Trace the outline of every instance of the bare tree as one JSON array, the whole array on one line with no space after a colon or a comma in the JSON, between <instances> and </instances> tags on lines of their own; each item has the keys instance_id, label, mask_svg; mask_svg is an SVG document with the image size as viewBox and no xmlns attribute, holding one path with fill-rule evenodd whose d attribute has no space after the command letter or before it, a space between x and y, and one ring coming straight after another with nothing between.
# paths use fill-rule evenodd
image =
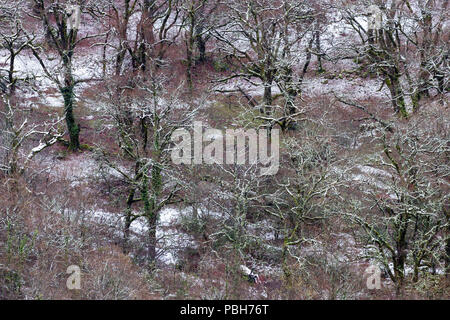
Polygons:
<instances>
[{"instance_id":1,"label":"bare tree","mask_svg":"<svg viewBox=\"0 0 450 320\"><path fill-rule=\"evenodd\" d=\"M338 190L342 183L342 173L338 174L334 168L339 164L335 156L335 152L331 138L325 133L326 129L321 123L305 120L302 124L302 130L298 131L298 136L285 138L286 151L282 168L284 174L277 177L275 192L268 199L268 204L265 208L266 213L274 222L277 227L277 234L283 239L282 252L282 267L287 286L292 286L294 279L290 264L290 260L303 265L304 261L299 252L303 245L314 243L315 239L309 235L307 230L312 226L325 223L334 210L333 203L337 200Z\"/></svg>"},{"instance_id":2,"label":"bare tree","mask_svg":"<svg viewBox=\"0 0 450 320\"><path fill-rule=\"evenodd\" d=\"M382 127L375 139L378 151L363 167L371 173L374 178L361 182L359 189L363 196L361 200L353 199L354 212L350 216L351 220L361 227L366 240L371 246L366 254L381 264L397 287L397 293L401 293L406 281L408 266L412 269L414 283L418 280L421 272L431 272L448 261L445 251L448 244L448 236L449 219L447 210L449 201L448 166L445 160L449 153L448 119L437 117L425 127L420 119L415 119L407 126L398 125L389 133Z\"/></svg>"},{"instance_id":3,"label":"bare tree","mask_svg":"<svg viewBox=\"0 0 450 320\"><path fill-rule=\"evenodd\" d=\"M403 117L408 117L409 110L417 110L422 97L429 94L430 88L435 88L442 93L448 81L448 49L446 32L443 30L448 1L379 1L368 7L364 0L351 5L344 5L340 10L346 23L352 27L360 41L359 45L354 44L346 48L353 52L359 61L366 59L371 69L379 73L383 78L384 83L389 89L391 97L391 103L396 113ZM411 102L408 108L408 97ZM420 61L418 66L415 61Z\"/></svg>"},{"instance_id":4,"label":"bare tree","mask_svg":"<svg viewBox=\"0 0 450 320\"><path fill-rule=\"evenodd\" d=\"M93 80L92 78L80 79L74 79L73 61L77 46L83 41L87 39L100 36L97 34L78 37L80 25L81 16L88 8L91 5L90 0L82 1L80 5L71 6L69 1L54 1L49 4L43 0L33 0L38 12L36 18L41 20L46 27L47 37L59 56L62 69L61 79L50 67L43 48L34 44L31 49L46 76L56 84L64 99L64 109L66 122L70 139L69 148L73 150L78 150L80 146L79 136L80 128L74 116L75 100L75 87L80 83Z\"/></svg>"},{"instance_id":5,"label":"bare tree","mask_svg":"<svg viewBox=\"0 0 450 320\"><path fill-rule=\"evenodd\" d=\"M211 31L214 26L208 24L211 16L218 7L218 2L210 0L187 0L182 2L182 8L183 12L185 29L186 55L186 75L188 87L191 92L193 88L192 73L192 68L195 61L204 62L206 59L206 42L209 37ZM198 52L198 57L194 59L194 51L196 48Z\"/></svg>"},{"instance_id":6,"label":"bare tree","mask_svg":"<svg viewBox=\"0 0 450 320\"><path fill-rule=\"evenodd\" d=\"M116 97L116 87L111 89L105 107L105 113L108 119L117 131L117 143L124 157L131 163L130 167L122 167L119 161L108 154L108 150L103 150L100 154L103 162L121 175L128 186L125 217L125 241L129 239L130 226L137 218L142 217L146 219L148 227L148 262L153 265L157 257L157 239L156 234L159 212L165 206L179 200L178 194L182 188L182 183L171 162L172 134L176 129L189 126L196 112L183 103L179 97L181 91L179 87L172 92L165 89L167 82L163 76L147 76L148 81L138 82L137 88L121 87L122 93L118 101ZM137 204L142 204L137 214L132 209Z\"/></svg>"},{"instance_id":7,"label":"bare tree","mask_svg":"<svg viewBox=\"0 0 450 320\"><path fill-rule=\"evenodd\" d=\"M16 66L16 59L22 52L31 47L35 38L28 38L22 24L25 5L25 1L19 1L13 4L8 1L2 1L0 4L0 15L3 22L0 32L1 49L6 49L8 53L6 59L9 63L9 68L5 70L7 74L5 84L4 92L0 93L0 112L1 116L0 125L1 130L0 141L0 152L1 156L0 171L10 175L21 174L25 171L29 162L34 158L34 156L46 148L56 143L62 136L58 129L58 123L62 120L58 119L45 121L39 124L30 124L28 118L30 111L21 106L24 99L17 91L18 84L27 84L29 78L19 78ZM35 147L26 155L26 144L29 140L39 137L39 145Z\"/></svg>"},{"instance_id":8,"label":"bare tree","mask_svg":"<svg viewBox=\"0 0 450 320\"><path fill-rule=\"evenodd\" d=\"M6 1L2 1L0 4L0 13L2 21L2 25L0 29L0 48L8 50L8 56L6 60L9 62L9 69L0 69L0 72L5 72L6 74L3 91L7 92L10 97L14 96L16 90L17 82L25 79L21 79L17 77L15 67L16 57L35 40L27 38L22 25L22 21L24 13L25 3L24 1L17 1L14 5L10 2Z\"/></svg>"},{"instance_id":9,"label":"bare tree","mask_svg":"<svg viewBox=\"0 0 450 320\"><path fill-rule=\"evenodd\" d=\"M3 156L0 163L0 170L8 175L23 174L31 160L40 152L46 148L55 144L63 135L59 129L59 124L63 119L50 120L39 124L29 124L26 110L20 110L17 106L12 105L8 97L1 97L3 98L0 104L0 112L2 119L0 123L0 127L2 132L0 139L1 145L0 152ZM39 136L39 144L28 152L28 154L25 154L25 143Z\"/></svg>"},{"instance_id":10,"label":"bare tree","mask_svg":"<svg viewBox=\"0 0 450 320\"><path fill-rule=\"evenodd\" d=\"M145 71L152 67L158 67L164 64L165 54L169 47L173 45L180 33L181 27L181 22L179 21L180 9L178 0L161 1L157 0L125 0L121 1L105 0L102 6L97 10L110 21L111 30L111 34L116 37L117 42L108 39L106 45L114 47L115 53L115 76L123 75L123 65L126 58L129 57L133 71Z\"/></svg>"},{"instance_id":11,"label":"bare tree","mask_svg":"<svg viewBox=\"0 0 450 320\"><path fill-rule=\"evenodd\" d=\"M236 64L235 71L230 76L220 81L227 81L234 78L241 78L256 86L262 86L264 90L263 99L263 113L270 114L270 108L273 104L274 100L272 89L276 83L287 101L287 108L290 114L295 114L295 105L292 100L299 95L302 80L308 68L311 57L311 52L314 36L312 35L306 50L308 52L303 69L298 77L294 76L295 68L301 61L302 45L302 39L312 30L315 13L306 2L298 1L282 0L284 1L250 1L246 2L234 1L226 2L224 17L224 27L215 29L214 35L224 45L223 50L231 57L231 61ZM258 79L261 83L255 82L254 79Z\"/></svg>"}]
</instances>

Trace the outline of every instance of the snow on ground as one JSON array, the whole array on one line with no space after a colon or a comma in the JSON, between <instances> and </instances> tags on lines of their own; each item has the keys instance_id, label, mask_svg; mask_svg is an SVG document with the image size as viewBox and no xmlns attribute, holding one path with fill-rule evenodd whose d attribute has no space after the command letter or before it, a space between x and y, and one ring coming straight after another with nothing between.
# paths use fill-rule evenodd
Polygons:
<instances>
[{"instance_id":1,"label":"snow on ground","mask_svg":"<svg viewBox=\"0 0 450 320\"><path fill-rule=\"evenodd\" d=\"M52 81L44 77L44 73L41 66L36 58L30 54L23 53L17 56L16 56L14 64L16 74L14 75L18 78L35 78L39 79L43 81L42 85L45 87L52 86ZM6 50L0 50L0 65L7 65L9 69L9 52ZM46 62L50 69L56 69L57 61L52 59L46 61Z\"/></svg>"},{"instance_id":2,"label":"snow on ground","mask_svg":"<svg viewBox=\"0 0 450 320\"><path fill-rule=\"evenodd\" d=\"M187 247L194 248L198 247L192 236L178 230L180 219L184 216L192 213L192 206L185 209L179 209L171 207L166 207L159 212L159 217L157 230L158 248L158 252L159 260L166 264L171 265L176 264L179 251ZM99 165L90 155L85 153L70 158L65 160L47 160L43 161L42 165L46 166L50 176L54 179L67 179L70 183L72 187L88 182L91 178L100 178ZM115 235L121 238L123 237L124 217L122 214L109 212L98 208L81 213L66 209L64 213L67 217L73 221L89 221L106 227L112 231ZM141 236L145 236L148 231L148 227L144 217L140 217L131 223L131 237L136 239ZM108 168L109 175L117 176L118 174L115 170ZM198 210L201 214L216 215L216 213Z\"/></svg>"},{"instance_id":3,"label":"snow on ground","mask_svg":"<svg viewBox=\"0 0 450 320\"><path fill-rule=\"evenodd\" d=\"M63 160L53 159L47 159L42 162L41 165L45 166L50 176L55 179L59 179L63 178L68 179L71 183L72 187L76 186L90 178L97 176L99 176L99 165L90 155L86 154L79 154L81 155L73 156Z\"/></svg>"},{"instance_id":4,"label":"snow on ground","mask_svg":"<svg viewBox=\"0 0 450 320\"><path fill-rule=\"evenodd\" d=\"M55 157L43 159L40 165L45 168L51 178L56 179L64 179L70 182L71 188L87 182L91 179L100 179L106 174L118 178L123 178L123 176L115 169L105 166L100 166L100 163L95 160L91 154L87 153L82 153L75 155L70 155L63 159L59 159ZM116 167L124 173L129 173L126 167L119 165Z\"/></svg>"},{"instance_id":5,"label":"snow on ground","mask_svg":"<svg viewBox=\"0 0 450 320\"><path fill-rule=\"evenodd\" d=\"M336 234L331 234L336 241L337 246L332 251L330 248L326 248L321 241L315 241L306 244L302 247L301 252L303 257L313 256L317 255L326 257L327 263L353 263L357 265L364 256L364 249L357 246L353 236L347 233L340 233Z\"/></svg>"},{"instance_id":6,"label":"snow on ground","mask_svg":"<svg viewBox=\"0 0 450 320\"><path fill-rule=\"evenodd\" d=\"M196 248L197 245L193 237L178 230L177 227L179 219L183 212L173 208L165 208L159 214L159 221L156 234L158 241L158 245L157 254L160 261L167 265L175 265L178 260L179 251L188 248ZM125 219L123 215L116 213L108 212L101 209L92 210L81 213L69 209L65 209L62 214L72 221L80 223L88 221L94 223L107 227L116 236L122 238ZM133 221L130 227L130 240L139 241L140 237L145 237L148 231L148 227L145 218L141 217Z\"/></svg>"},{"instance_id":7,"label":"snow on ground","mask_svg":"<svg viewBox=\"0 0 450 320\"><path fill-rule=\"evenodd\" d=\"M309 96L315 97L313 96L319 97L332 94L334 92L337 94L341 94L345 93L344 97L348 99L360 99L377 98L389 101L389 90L385 87L380 91L381 84L380 80L374 79L366 79L363 81L358 78L352 80L347 78L337 79L310 78L304 80L303 87L303 93Z\"/></svg>"},{"instance_id":8,"label":"snow on ground","mask_svg":"<svg viewBox=\"0 0 450 320\"><path fill-rule=\"evenodd\" d=\"M218 85L215 90L230 91L237 91L239 87L252 97L259 96L264 96L264 86L261 81L256 79L252 79L252 83L240 78L235 78L226 82L228 83ZM274 84L272 87L272 94L276 94L280 93L279 88Z\"/></svg>"},{"instance_id":9,"label":"snow on ground","mask_svg":"<svg viewBox=\"0 0 450 320\"><path fill-rule=\"evenodd\" d=\"M37 99L37 103L54 108L60 108L64 107L64 103L63 98L57 87L56 83L46 76L39 62L30 52L25 51L16 57L15 62L15 77L22 79L29 79L32 85L30 89L23 91L28 101L33 98ZM93 50L86 51L78 50L75 55L73 63L73 73L75 80L83 80L95 78L100 78L101 69L98 64L101 56L99 51ZM62 82L62 67L59 57L49 56L44 56L43 60L48 70ZM0 66L9 66L9 53L5 50L0 50ZM89 86L88 82L82 82L75 89L76 97L77 101L83 90Z\"/></svg>"},{"instance_id":10,"label":"snow on ground","mask_svg":"<svg viewBox=\"0 0 450 320\"><path fill-rule=\"evenodd\" d=\"M272 241L275 240L275 231L270 222L266 220L263 220L256 223L248 223L247 228L252 234L257 235L258 238L268 241Z\"/></svg>"},{"instance_id":11,"label":"snow on ground","mask_svg":"<svg viewBox=\"0 0 450 320\"><path fill-rule=\"evenodd\" d=\"M159 262L171 267L177 264L181 252L187 248L197 248L198 245L193 237L179 230L179 226L183 217L192 215L192 206L181 209L174 207L167 207L160 211L157 232L158 246L157 253ZM336 239L337 249L331 251L318 241L306 244L302 248L302 256L320 255L325 257L329 263L348 263L358 265L360 258L364 257L366 250L357 246L352 235L343 233L333 235ZM52 168L53 174L58 175L64 173L70 177L75 184L94 176L98 171L96 162L87 155L83 154L68 160L57 162ZM110 212L97 208L81 214L67 210L63 213L79 223L88 221L108 228L116 236L122 239L123 235L124 218L122 214ZM266 241L274 241L274 231L264 222L254 224L250 223L248 229L250 233ZM141 242L148 232L148 228L145 218L140 217L131 224L131 241ZM366 178L373 175L388 177L388 172L368 166L359 166L358 169L362 172L359 176ZM258 261L255 270L262 274L277 274L281 272L280 268ZM223 218L223 213L211 211L201 206L198 210L199 218L203 219L208 218L219 219ZM274 250L281 250L278 246L266 245Z\"/></svg>"},{"instance_id":12,"label":"snow on ground","mask_svg":"<svg viewBox=\"0 0 450 320\"><path fill-rule=\"evenodd\" d=\"M163 209L159 213L159 217L156 235L158 242L157 256L160 261L167 265L174 265L177 263L180 250L187 248L196 248L197 245L193 237L177 229L180 218L184 213L185 211L174 208L168 207ZM144 218L142 217L133 222L130 228L133 233L139 236L145 236L148 230L148 227Z\"/></svg>"},{"instance_id":13,"label":"snow on ground","mask_svg":"<svg viewBox=\"0 0 450 320\"><path fill-rule=\"evenodd\" d=\"M350 177L352 181L361 182L371 186L375 186L380 189L384 190L388 190L389 189L388 185L375 178L372 176L365 174L352 174Z\"/></svg>"},{"instance_id":14,"label":"snow on ground","mask_svg":"<svg viewBox=\"0 0 450 320\"><path fill-rule=\"evenodd\" d=\"M376 168L370 167L372 166L357 166L357 169L366 174L379 177L391 178L392 176L390 173L384 170Z\"/></svg>"},{"instance_id":15,"label":"snow on ground","mask_svg":"<svg viewBox=\"0 0 450 320\"><path fill-rule=\"evenodd\" d=\"M55 94L53 95L49 95L44 98L46 102L45 103L46 106L56 108L63 108L64 106L64 102L63 98L61 94Z\"/></svg>"},{"instance_id":16,"label":"snow on ground","mask_svg":"<svg viewBox=\"0 0 450 320\"><path fill-rule=\"evenodd\" d=\"M371 98L376 98L388 102L390 101L390 96L388 88L385 86L380 90L382 82L378 79L365 79L364 80L358 78L352 79L345 78L339 79L328 79L317 77L312 78L306 78L302 84L302 94L311 97L321 97L329 95L333 95L334 92L349 100L363 100ZM261 97L264 93L264 85L259 81L254 81L256 85L254 85L242 79L232 79L228 83L219 85L216 89L226 91L237 91L239 87L252 97ZM280 93L279 89L276 85L272 85L272 94L275 95Z\"/></svg>"},{"instance_id":17,"label":"snow on ground","mask_svg":"<svg viewBox=\"0 0 450 320\"><path fill-rule=\"evenodd\" d=\"M446 273L444 269L442 268L436 268L434 271L432 268L426 267L422 267L418 269L421 271L425 271L433 274L440 275L445 275ZM413 275L414 273L414 268L411 266L405 265L405 269L404 272L405 276ZM389 263L389 268L392 273L394 273L394 268L393 263Z\"/></svg>"},{"instance_id":18,"label":"snow on ground","mask_svg":"<svg viewBox=\"0 0 450 320\"><path fill-rule=\"evenodd\" d=\"M390 179L392 179L392 175L387 171L380 169L367 165L358 165L353 168L358 169L359 173L352 173L345 171L339 166L333 166L332 170L346 179L350 181L357 182L361 182L366 184L370 186L374 186L381 189L386 190L390 189L388 184Z\"/></svg>"},{"instance_id":19,"label":"snow on ground","mask_svg":"<svg viewBox=\"0 0 450 320\"><path fill-rule=\"evenodd\" d=\"M170 228L172 226L177 223L180 216L183 212L177 209L168 207L170 208L165 208L160 212L159 217L159 225L162 227Z\"/></svg>"}]
</instances>

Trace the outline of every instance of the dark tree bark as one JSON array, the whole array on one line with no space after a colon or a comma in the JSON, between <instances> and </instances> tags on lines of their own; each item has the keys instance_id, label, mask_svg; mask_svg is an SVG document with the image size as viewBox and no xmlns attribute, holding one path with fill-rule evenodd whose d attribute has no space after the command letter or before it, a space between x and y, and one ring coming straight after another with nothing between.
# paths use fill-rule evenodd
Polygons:
<instances>
[{"instance_id":1,"label":"dark tree bark","mask_svg":"<svg viewBox=\"0 0 450 320\"><path fill-rule=\"evenodd\" d=\"M54 19L57 28L57 32L50 32L51 43L55 46L58 53L62 61L63 74L64 80L61 82L49 72L38 51L32 48L34 56L38 59L47 76L53 80L58 86L59 90L63 97L64 101L64 109L69 137L69 148L74 151L80 149L80 142L79 138L80 128L75 118L74 113L75 104L74 89L77 82L74 80L72 70L72 63L74 52L77 42L78 26L72 26L72 30L68 28L68 21L69 15L60 6L52 9L46 8L44 0L34 0L36 5L38 5L41 19L45 25L49 26L50 16Z\"/></svg>"},{"instance_id":2,"label":"dark tree bark","mask_svg":"<svg viewBox=\"0 0 450 320\"><path fill-rule=\"evenodd\" d=\"M68 127L70 141L69 142L69 149L75 151L79 149L80 147L79 137L80 129L79 125L76 121L74 115L74 91L73 85L69 85L69 86L61 88L60 90L63 96L64 100L64 107L66 119L67 129Z\"/></svg>"}]
</instances>

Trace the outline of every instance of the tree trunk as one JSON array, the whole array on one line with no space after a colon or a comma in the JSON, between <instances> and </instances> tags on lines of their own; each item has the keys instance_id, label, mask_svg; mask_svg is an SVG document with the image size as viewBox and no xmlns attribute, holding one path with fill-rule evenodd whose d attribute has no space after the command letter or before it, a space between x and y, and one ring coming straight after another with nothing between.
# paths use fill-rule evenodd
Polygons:
<instances>
[{"instance_id":1,"label":"tree trunk","mask_svg":"<svg viewBox=\"0 0 450 320\"><path fill-rule=\"evenodd\" d=\"M15 59L16 53L15 55L14 49L11 44L10 51L10 68L8 73L9 89L9 94L11 97L14 96L16 87L16 80L14 76L14 72L15 72L14 68L15 64Z\"/></svg>"},{"instance_id":2,"label":"tree trunk","mask_svg":"<svg viewBox=\"0 0 450 320\"><path fill-rule=\"evenodd\" d=\"M198 56L197 61L201 63L205 62L206 60L206 42L203 36L203 31L204 29L203 22L198 22L197 25L195 29L195 36L196 46L198 50Z\"/></svg>"},{"instance_id":3,"label":"tree trunk","mask_svg":"<svg viewBox=\"0 0 450 320\"><path fill-rule=\"evenodd\" d=\"M404 284L404 265L405 263L404 258L402 254L398 254L394 259L394 272L396 283L396 295L399 296L401 295L403 290Z\"/></svg>"},{"instance_id":4,"label":"tree trunk","mask_svg":"<svg viewBox=\"0 0 450 320\"><path fill-rule=\"evenodd\" d=\"M192 93L193 87L192 73L193 61L193 55L195 39L194 38L194 23L195 23L193 14L190 14L190 24L186 33L186 75L189 92Z\"/></svg>"},{"instance_id":5,"label":"tree trunk","mask_svg":"<svg viewBox=\"0 0 450 320\"><path fill-rule=\"evenodd\" d=\"M406 110L406 105L402 88L401 87L400 81L398 76L397 73L391 73L388 77L386 81L386 82L391 94L391 99L393 107L396 113L400 115L402 117L407 118L408 114Z\"/></svg>"},{"instance_id":6,"label":"tree trunk","mask_svg":"<svg viewBox=\"0 0 450 320\"><path fill-rule=\"evenodd\" d=\"M197 59L198 62L202 63L206 61L206 43L202 36L198 35L196 38L197 47L199 52L199 55Z\"/></svg>"},{"instance_id":7,"label":"tree trunk","mask_svg":"<svg viewBox=\"0 0 450 320\"><path fill-rule=\"evenodd\" d=\"M148 57L152 56L151 49L155 42L155 36L153 32L153 12L154 0L144 0L144 6L143 6L140 30L141 43L139 47L138 56L139 64L142 71L145 72L147 68L148 61Z\"/></svg>"},{"instance_id":8,"label":"tree trunk","mask_svg":"<svg viewBox=\"0 0 450 320\"><path fill-rule=\"evenodd\" d=\"M260 111L268 115L270 114L270 110L273 103L272 92L272 84L268 82L264 84L264 98L263 96L264 109L263 109Z\"/></svg>"},{"instance_id":9,"label":"tree trunk","mask_svg":"<svg viewBox=\"0 0 450 320\"><path fill-rule=\"evenodd\" d=\"M148 257L147 255L149 268L154 268L156 260L157 254L156 250L157 242L157 236L156 234L158 217L157 206L157 202L159 198L161 191L162 187L162 183L161 168L157 164L153 164L151 171L151 195L150 197L148 176L147 172L143 172L142 190L141 188L142 199L144 207L144 216L146 217L149 229L148 234L148 243L147 247ZM155 143L155 148L158 149L157 143ZM147 171L149 169L143 169Z\"/></svg>"},{"instance_id":10,"label":"tree trunk","mask_svg":"<svg viewBox=\"0 0 450 320\"><path fill-rule=\"evenodd\" d=\"M397 295L398 296L401 294L404 286L405 270L405 265L407 254L407 244L406 237L408 226L408 220L409 218L407 213L402 213L400 220L395 227L397 231L396 254L393 258L394 272L396 281Z\"/></svg>"},{"instance_id":11,"label":"tree trunk","mask_svg":"<svg viewBox=\"0 0 450 320\"><path fill-rule=\"evenodd\" d=\"M429 12L425 13L422 11L423 16L420 22L424 31L423 35L422 44L420 52L420 66L421 70L419 76L419 81L418 86L416 90L415 96L413 99L416 105L415 105L414 111L418 109L418 104L424 95L429 96L428 81L429 81L430 73L428 66L427 66L430 55L430 50L432 46L432 17Z\"/></svg>"},{"instance_id":12,"label":"tree trunk","mask_svg":"<svg viewBox=\"0 0 450 320\"><path fill-rule=\"evenodd\" d=\"M315 33L315 39L316 45L315 43L317 53L318 67L317 72L320 74L324 72L323 66L322 63L322 58L321 45L320 34L320 30L316 30Z\"/></svg>"},{"instance_id":13,"label":"tree trunk","mask_svg":"<svg viewBox=\"0 0 450 320\"><path fill-rule=\"evenodd\" d=\"M156 222L156 216L155 216L150 219L148 219L149 228L148 233L148 247L147 245L148 261L147 259L149 269L153 270L155 268L157 255L157 242L156 227L157 229Z\"/></svg>"},{"instance_id":14,"label":"tree trunk","mask_svg":"<svg viewBox=\"0 0 450 320\"><path fill-rule=\"evenodd\" d=\"M69 149L75 151L80 148L79 135L80 129L78 124L76 123L73 110L74 108L74 89L72 85L67 87L61 88L61 92L63 96L67 128L68 128L70 141L69 142Z\"/></svg>"},{"instance_id":15,"label":"tree trunk","mask_svg":"<svg viewBox=\"0 0 450 320\"><path fill-rule=\"evenodd\" d=\"M126 253L128 252L128 245L130 229L131 224L132 220L132 205L134 201L135 189L136 188L131 188L128 195L126 213L125 217L124 234L124 246L123 250L125 254Z\"/></svg>"},{"instance_id":16,"label":"tree trunk","mask_svg":"<svg viewBox=\"0 0 450 320\"><path fill-rule=\"evenodd\" d=\"M116 57L115 72L116 76L120 76L124 59L125 57L126 52L125 48L121 47L123 46L121 44L119 47L119 52L118 52Z\"/></svg>"},{"instance_id":17,"label":"tree trunk","mask_svg":"<svg viewBox=\"0 0 450 320\"><path fill-rule=\"evenodd\" d=\"M190 39L187 40L186 60L186 76L188 88L190 93L192 93L193 89L192 70L193 63L193 59L192 54L193 56L192 49L192 40Z\"/></svg>"},{"instance_id":18,"label":"tree trunk","mask_svg":"<svg viewBox=\"0 0 450 320\"><path fill-rule=\"evenodd\" d=\"M414 282L412 283L417 283L419 279L419 264L417 263L415 263L414 268L414 272L412 281Z\"/></svg>"}]
</instances>

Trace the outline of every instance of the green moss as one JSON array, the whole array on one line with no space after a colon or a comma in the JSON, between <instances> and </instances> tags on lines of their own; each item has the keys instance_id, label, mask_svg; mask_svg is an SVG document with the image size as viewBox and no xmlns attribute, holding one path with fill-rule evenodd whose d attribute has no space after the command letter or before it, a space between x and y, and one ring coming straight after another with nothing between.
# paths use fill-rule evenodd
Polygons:
<instances>
[{"instance_id":1,"label":"green moss","mask_svg":"<svg viewBox=\"0 0 450 320\"><path fill-rule=\"evenodd\" d=\"M94 149L94 147L89 145L90 144L81 144L80 147L81 150L86 151L93 151Z\"/></svg>"},{"instance_id":2,"label":"green moss","mask_svg":"<svg viewBox=\"0 0 450 320\"><path fill-rule=\"evenodd\" d=\"M215 60L213 64L214 70L217 72L223 72L229 69L229 65L224 61L220 59L221 60Z\"/></svg>"}]
</instances>

